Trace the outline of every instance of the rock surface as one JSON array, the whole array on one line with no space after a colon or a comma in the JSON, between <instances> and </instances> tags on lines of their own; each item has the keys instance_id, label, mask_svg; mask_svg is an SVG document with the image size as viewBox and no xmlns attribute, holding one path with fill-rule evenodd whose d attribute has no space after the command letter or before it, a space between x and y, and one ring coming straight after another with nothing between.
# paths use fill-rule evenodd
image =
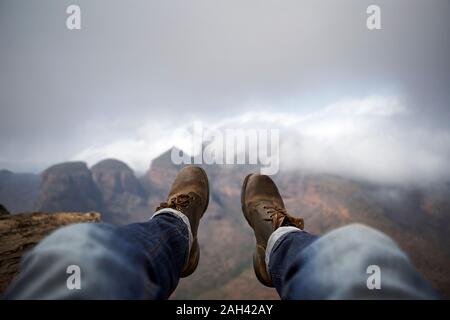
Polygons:
<instances>
[{"instance_id":1,"label":"rock surface","mask_svg":"<svg viewBox=\"0 0 450 320\"><path fill-rule=\"evenodd\" d=\"M11 215L4 215L0 216L0 296L18 273L19 271L20 260L24 253L31 249L43 238L56 229L69 224L85 222L100 222L100 213L91 212L86 214L80 213L57 213L53 214L41 213L35 213Z\"/></svg>"}]
</instances>

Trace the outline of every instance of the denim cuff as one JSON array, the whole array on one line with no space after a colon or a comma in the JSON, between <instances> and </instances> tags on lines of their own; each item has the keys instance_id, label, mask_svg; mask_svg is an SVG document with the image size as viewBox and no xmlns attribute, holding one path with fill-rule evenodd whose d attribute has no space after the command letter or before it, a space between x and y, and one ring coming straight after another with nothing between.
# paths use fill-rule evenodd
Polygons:
<instances>
[{"instance_id":1,"label":"denim cuff","mask_svg":"<svg viewBox=\"0 0 450 320\"><path fill-rule=\"evenodd\" d=\"M272 252L278 245L288 233L295 232L303 232L302 230L296 227L291 226L288 226L284 227L280 227L273 232L269 238L268 241L266 248L265 257L265 261L267 270L270 274L269 268L270 256Z\"/></svg>"},{"instance_id":2,"label":"denim cuff","mask_svg":"<svg viewBox=\"0 0 450 320\"><path fill-rule=\"evenodd\" d=\"M188 230L189 236L189 250L186 261L186 264L189 258L192 246L193 240L193 236L192 234L190 222L187 216L181 212L171 208L164 208L155 212L150 219L150 220L154 218L156 216L162 214L169 214L174 216L182 220L186 225Z\"/></svg>"}]
</instances>

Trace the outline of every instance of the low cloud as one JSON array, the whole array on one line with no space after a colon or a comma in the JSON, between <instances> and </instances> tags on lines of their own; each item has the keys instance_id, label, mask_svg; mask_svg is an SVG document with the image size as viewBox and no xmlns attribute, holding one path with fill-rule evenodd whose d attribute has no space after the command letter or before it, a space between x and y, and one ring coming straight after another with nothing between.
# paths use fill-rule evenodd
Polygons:
<instances>
[{"instance_id":1,"label":"low cloud","mask_svg":"<svg viewBox=\"0 0 450 320\"><path fill-rule=\"evenodd\" d=\"M281 170L291 170L333 174L380 183L397 184L421 184L450 179L450 134L449 130L423 128L407 121L411 116L411 112L398 97L374 95L363 98L346 99L324 106L316 111L308 113L265 112L253 111L214 122L200 122L203 127L218 130L233 128L254 129L259 128L280 129L280 158ZM128 138L101 146L92 146L75 155L73 159L86 161L91 164L104 158L113 157L124 160L139 172L146 171L152 159L173 146L189 151L192 146L191 133L193 122L175 128L173 124L151 124L138 127Z\"/></svg>"},{"instance_id":2,"label":"low cloud","mask_svg":"<svg viewBox=\"0 0 450 320\"><path fill-rule=\"evenodd\" d=\"M450 176L450 131L440 129L425 129L405 121L409 116L409 110L397 98L373 96L361 100L355 99L340 102L325 108L320 112L309 117L301 119L293 126L288 126L289 133L284 136L281 149L281 161L285 168L336 174L358 179L391 184L417 184L430 183L440 180L448 180Z\"/></svg>"}]
</instances>

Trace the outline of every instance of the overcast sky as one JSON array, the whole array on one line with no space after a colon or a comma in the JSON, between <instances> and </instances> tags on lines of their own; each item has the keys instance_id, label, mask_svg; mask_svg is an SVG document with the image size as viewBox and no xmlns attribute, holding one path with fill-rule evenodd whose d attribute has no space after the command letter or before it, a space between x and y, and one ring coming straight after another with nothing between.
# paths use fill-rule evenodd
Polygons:
<instances>
[{"instance_id":1,"label":"overcast sky","mask_svg":"<svg viewBox=\"0 0 450 320\"><path fill-rule=\"evenodd\" d=\"M450 18L450 1L446 0L344 0L340 1L308 0L219 0L47 1L0 0L0 167L16 171L39 172L57 161L84 160L91 164L106 157L119 157L140 172L146 170L152 158L182 139L186 130L195 120L210 125L218 124L251 126L257 123L282 129L282 162L293 168L302 168L392 182L450 177ZM82 30L70 31L66 28L66 9L71 3L81 6ZM382 30L369 31L366 27L366 9L371 3L381 6Z\"/></svg>"}]
</instances>

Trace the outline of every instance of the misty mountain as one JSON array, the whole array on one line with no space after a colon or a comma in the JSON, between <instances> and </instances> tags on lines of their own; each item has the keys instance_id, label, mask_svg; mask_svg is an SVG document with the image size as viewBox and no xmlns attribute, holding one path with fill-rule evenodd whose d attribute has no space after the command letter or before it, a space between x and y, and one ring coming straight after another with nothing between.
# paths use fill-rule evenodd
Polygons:
<instances>
[{"instance_id":1,"label":"misty mountain","mask_svg":"<svg viewBox=\"0 0 450 320\"><path fill-rule=\"evenodd\" d=\"M36 174L16 173L6 170L0 170L0 202L12 213L26 212L32 210L38 195L39 190L40 176Z\"/></svg>"}]
</instances>

